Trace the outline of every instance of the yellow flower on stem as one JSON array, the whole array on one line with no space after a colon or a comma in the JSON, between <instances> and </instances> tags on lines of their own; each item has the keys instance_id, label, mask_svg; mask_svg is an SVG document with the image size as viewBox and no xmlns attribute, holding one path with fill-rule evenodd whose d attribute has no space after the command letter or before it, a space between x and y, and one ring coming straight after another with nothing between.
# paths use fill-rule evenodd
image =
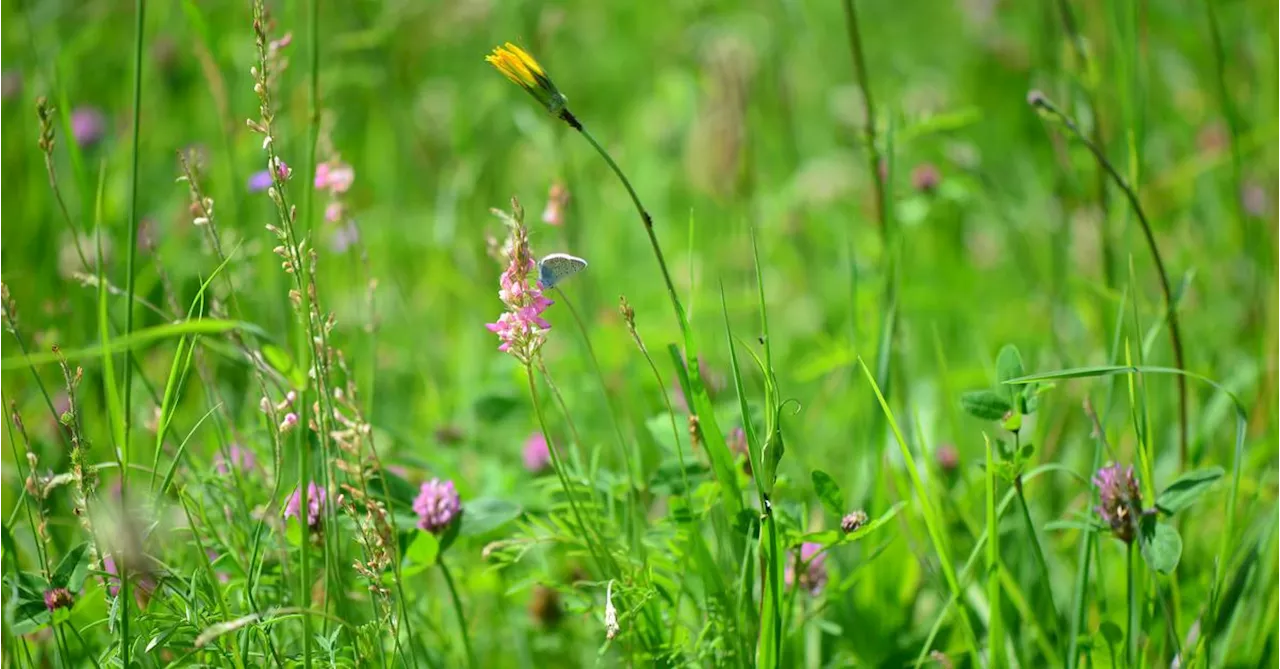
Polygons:
<instances>
[{"instance_id":1,"label":"yellow flower on stem","mask_svg":"<svg viewBox=\"0 0 1280 669\"><path fill-rule=\"evenodd\" d=\"M530 94L551 113L556 115L573 125L577 120L570 121L573 117L567 110L565 96L559 92L542 67L535 59L517 45L509 42L496 48L484 59L510 80L520 86Z\"/></svg>"}]
</instances>

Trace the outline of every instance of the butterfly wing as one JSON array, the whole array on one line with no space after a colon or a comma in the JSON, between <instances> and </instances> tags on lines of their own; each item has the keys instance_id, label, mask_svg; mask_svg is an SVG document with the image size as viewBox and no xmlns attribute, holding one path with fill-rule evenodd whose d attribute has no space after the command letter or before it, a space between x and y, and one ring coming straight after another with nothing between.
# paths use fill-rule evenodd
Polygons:
<instances>
[{"instance_id":1,"label":"butterfly wing","mask_svg":"<svg viewBox=\"0 0 1280 669\"><path fill-rule=\"evenodd\" d=\"M549 288L555 287L561 281L579 272L587 266L586 261L578 257L561 253L554 253L546 256L539 263L539 275L540 281L544 287Z\"/></svg>"}]
</instances>

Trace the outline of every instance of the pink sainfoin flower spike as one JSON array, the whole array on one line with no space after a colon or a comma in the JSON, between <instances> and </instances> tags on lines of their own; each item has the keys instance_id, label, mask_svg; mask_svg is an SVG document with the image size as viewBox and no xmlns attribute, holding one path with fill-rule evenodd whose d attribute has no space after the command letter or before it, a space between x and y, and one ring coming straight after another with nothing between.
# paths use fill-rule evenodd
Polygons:
<instances>
[{"instance_id":1,"label":"pink sainfoin flower spike","mask_svg":"<svg viewBox=\"0 0 1280 669\"><path fill-rule=\"evenodd\" d=\"M1108 525L1115 536L1126 543L1132 543L1135 537L1139 519L1143 512L1140 489L1132 466L1122 469L1119 464L1112 464L1097 471L1093 479L1099 494L1099 505L1095 507L1095 513Z\"/></svg>"},{"instance_id":2,"label":"pink sainfoin flower spike","mask_svg":"<svg viewBox=\"0 0 1280 669\"><path fill-rule=\"evenodd\" d=\"M822 545L814 542L805 542L801 547L798 555L794 556L785 574L785 581L788 586L798 585L812 596L819 594L828 580L828 573L825 564L826 554L822 552ZM796 571L803 563L804 570L796 579Z\"/></svg>"},{"instance_id":3,"label":"pink sainfoin flower spike","mask_svg":"<svg viewBox=\"0 0 1280 669\"><path fill-rule=\"evenodd\" d=\"M523 459L526 470L536 474L545 470L550 462L550 453L547 440L541 432L535 432L526 440L523 451Z\"/></svg>"},{"instance_id":4,"label":"pink sainfoin flower spike","mask_svg":"<svg viewBox=\"0 0 1280 669\"><path fill-rule=\"evenodd\" d=\"M315 185L316 190L328 191L333 194L341 194L349 190L354 180L354 171L352 167L335 158L316 166Z\"/></svg>"},{"instance_id":5,"label":"pink sainfoin flower spike","mask_svg":"<svg viewBox=\"0 0 1280 669\"><path fill-rule=\"evenodd\" d=\"M537 266L529 247L527 229L523 223L523 211L513 198L514 214L507 220L511 230L506 253L508 264L501 277L499 296L507 308L496 322L486 324L486 328L498 335L501 342L498 350L510 354L525 365L531 364L545 342L546 332L552 326L540 315L554 302L543 295L536 276Z\"/></svg>"},{"instance_id":6,"label":"pink sainfoin flower spike","mask_svg":"<svg viewBox=\"0 0 1280 669\"><path fill-rule=\"evenodd\" d=\"M229 449L229 457L230 465L241 472L248 473L256 467L256 457L252 451L237 444L232 444ZM228 460L218 453L214 460L215 470L220 474L225 475L229 473Z\"/></svg>"},{"instance_id":7,"label":"pink sainfoin flower spike","mask_svg":"<svg viewBox=\"0 0 1280 669\"><path fill-rule=\"evenodd\" d=\"M413 508L419 519L417 525L419 529L438 534L448 527L459 513L461 508L459 496L452 481L441 481L437 478L422 484L419 495L414 499Z\"/></svg>"},{"instance_id":8,"label":"pink sainfoin flower spike","mask_svg":"<svg viewBox=\"0 0 1280 669\"><path fill-rule=\"evenodd\" d=\"M308 505L306 522L308 527L314 531L320 528L322 510L326 501L327 495L325 490L312 481L307 486ZM301 499L300 490L295 489L285 504L284 519L301 518Z\"/></svg>"}]
</instances>

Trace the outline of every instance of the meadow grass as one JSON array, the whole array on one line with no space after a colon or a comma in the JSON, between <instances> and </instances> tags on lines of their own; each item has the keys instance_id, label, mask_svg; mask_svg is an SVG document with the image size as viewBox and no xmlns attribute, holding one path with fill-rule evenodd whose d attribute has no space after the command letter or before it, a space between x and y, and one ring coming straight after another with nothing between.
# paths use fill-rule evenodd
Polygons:
<instances>
[{"instance_id":1,"label":"meadow grass","mask_svg":"<svg viewBox=\"0 0 1280 669\"><path fill-rule=\"evenodd\" d=\"M3 244L3 666L766 667L1267 666L1278 659L1277 163L1276 10L1258 3L1205 3L1203 8L1077 0L1031 3L716 2L660 8L621 4L131 2L3 4ZM586 258L586 269L548 286L536 260L555 251Z\"/></svg>"}]
</instances>

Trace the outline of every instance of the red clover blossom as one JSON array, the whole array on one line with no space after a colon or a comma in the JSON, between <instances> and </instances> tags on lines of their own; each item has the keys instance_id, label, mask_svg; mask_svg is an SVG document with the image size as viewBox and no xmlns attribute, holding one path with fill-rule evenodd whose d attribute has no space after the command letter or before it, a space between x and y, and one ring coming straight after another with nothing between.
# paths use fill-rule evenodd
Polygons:
<instances>
[{"instance_id":1,"label":"red clover blossom","mask_svg":"<svg viewBox=\"0 0 1280 669\"><path fill-rule=\"evenodd\" d=\"M413 502L413 510L418 516L419 520L417 525L419 529L438 534L448 527L461 511L460 498L452 481L441 481L437 478L422 484L418 495Z\"/></svg>"},{"instance_id":2,"label":"red clover blossom","mask_svg":"<svg viewBox=\"0 0 1280 669\"><path fill-rule=\"evenodd\" d=\"M1095 513L1108 525L1115 536L1126 543L1131 543L1136 536L1137 522L1142 513L1142 503L1138 480L1131 465L1122 469L1119 464L1113 464L1098 470L1092 481L1099 491L1099 505L1095 507Z\"/></svg>"}]
</instances>

